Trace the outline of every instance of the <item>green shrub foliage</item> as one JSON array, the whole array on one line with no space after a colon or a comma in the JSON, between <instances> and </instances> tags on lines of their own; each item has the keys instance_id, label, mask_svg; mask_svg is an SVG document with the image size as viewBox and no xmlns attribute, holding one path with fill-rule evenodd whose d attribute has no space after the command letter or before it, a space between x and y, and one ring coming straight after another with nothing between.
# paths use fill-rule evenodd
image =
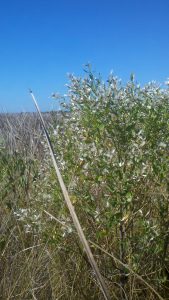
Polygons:
<instances>
[{"instance_id":1,"label":"green shrub foliage","mask_svg":"<svg viewBox=\"0 0 169 300\"><path fill-rule=\"evenodd\" d=\"M141 88L134 80L133 75L129 81L124 87L118 79L111 75L105 83L98 75L97 79L89 69L84 79L71 76L69 88L70 106L69 104L70 117L64 124L64 130L62 125L58 132L56 151L62 164L62 170L70 190L76 208L80 216L89 239L93 240L105 247L109 253L113 252L122 262L130 265L136 272L145 276L147 280L153 280L153 284L158 288L162 283L168 287L168 272L169 264L168 260L169 224L168 207L169 177L169 94L167 89L162 89L153 82ZM127 270L121 270L119 276L119 282L125 290L130 281ZM117 270L108 261L106 266L106 261L102 262L106 274L112 279ZM127 272L125 280L123 275ZM151 274L149 278L146 274Z\"/></svg>"}]
</instances>

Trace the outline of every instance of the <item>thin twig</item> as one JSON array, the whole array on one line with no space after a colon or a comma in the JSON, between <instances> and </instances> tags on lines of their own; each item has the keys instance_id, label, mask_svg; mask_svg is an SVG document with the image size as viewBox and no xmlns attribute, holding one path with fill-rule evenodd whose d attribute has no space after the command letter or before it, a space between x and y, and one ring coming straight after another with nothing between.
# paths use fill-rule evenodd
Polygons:
<instances>
[{"instance_id":1,"label":"thin twig","mask_svg":"<svg viewBox=\"0 0 169 300\"><path fill-rule=\"evenodd\" d=\"M139 275L132 270L128 265L123 263L122 261L118 259L111 253L111 254L101 247L95 243L91 241L89 241L90 243L91 244L106 254L110 257L112 257L114 260L127 269L137 278L141 281L161 300L164 300L164 298L162 298L156 290Z\"/></svg>"},{"instance_id":2,"label":"thin twig","mask_svg":"<svg viewBox=\"0 0 169 300\"><path fill-rule=\"evenodd\" d=\"M164 300L152 286L144 280L142 276L138 275L133 269L126 264L125 264L120 260L117 258L111 253L111 254L101 247L95 243L90 240L89 239L89 243L97 248L103 252L110 257L114 259L115 262L120 264L122 266L129 270L133 275L141 281L156 295L157 295L160 300ZM48 215L53 219L66 228L69 228L69 226L58 219L50 213L44 210L44 212Z\"/></svg>"}]
</instances>

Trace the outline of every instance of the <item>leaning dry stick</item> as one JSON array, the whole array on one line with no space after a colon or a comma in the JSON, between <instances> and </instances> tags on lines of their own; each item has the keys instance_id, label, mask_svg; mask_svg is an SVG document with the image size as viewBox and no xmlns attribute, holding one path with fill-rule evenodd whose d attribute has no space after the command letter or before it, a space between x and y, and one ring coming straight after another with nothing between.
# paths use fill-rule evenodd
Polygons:
<instances>
[{"instance_id":1,"label":"leaning dry stick","mask_svg":"<svg viewBox=\"0 0 169 300\"><path fill-rule=\"evenodd\" d=\"M94 271L101 288L103 294L105 299L107 300L111 300L109 293L103 278L99 270L96 262L94 258L89 245L84 234L81 226L73 206L70 200L70 198L66 187L63 180L56 161L53 149L48 132L45 125L44 121L33 92L30 89L30 94L33 100L40 118L45 134L48 145L53 163L59 183L66 203L67 205L77 231L82 244L85 250L90 263Z\"/></svg>"}]
</instances>

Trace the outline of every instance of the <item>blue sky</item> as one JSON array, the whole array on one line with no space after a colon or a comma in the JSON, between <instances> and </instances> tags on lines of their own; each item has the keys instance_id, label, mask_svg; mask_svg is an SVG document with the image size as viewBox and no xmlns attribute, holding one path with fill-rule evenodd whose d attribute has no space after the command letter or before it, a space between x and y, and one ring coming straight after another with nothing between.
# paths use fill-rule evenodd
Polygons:
<instances>
[{"instance_id":1,"label":"blue sky","mask_svg":"<svg viewBox=\"0 0 169 300\"><path fill-rule=\"evenodd\" d=\"M28 88L32 88L43 111L56 108L55 102L47 97L53 92L66 93L65 85L68 81L67 73L72 73L83 76L83 68L86 63L90 62L96 72L100 72L105 77L112 71L125 82L129 79L130 73L135 72L137 81L143 84L152 80L163 83L169 76L169 0L163 0L118 0L96 0L78 0L59 0L0 0L0 110L11 112L24 111L33 111L34 107L28 94Z\"/></svg>"}]
</instances>

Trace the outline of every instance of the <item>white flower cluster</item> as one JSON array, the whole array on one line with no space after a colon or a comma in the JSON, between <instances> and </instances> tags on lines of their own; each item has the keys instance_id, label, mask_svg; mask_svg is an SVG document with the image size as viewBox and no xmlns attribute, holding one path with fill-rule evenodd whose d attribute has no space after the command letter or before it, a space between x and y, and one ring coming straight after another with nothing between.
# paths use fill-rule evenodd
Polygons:
<instances>
[{"instance_id":1,"label":"white flower cluster","mask_svg":"<svg viewBox=\"0 0 169 300\"><path fill-rule=\"evenodd\" d=\"M42 214L37 213L37 211L33 209L29 208L18 208L17 211L14 212L14 215L15 217L18 221L23 223L25 230L26 233L31 232L35 229L35 227L40 229L42 224L41 215Z\"/></svg>"}]
</instances>

